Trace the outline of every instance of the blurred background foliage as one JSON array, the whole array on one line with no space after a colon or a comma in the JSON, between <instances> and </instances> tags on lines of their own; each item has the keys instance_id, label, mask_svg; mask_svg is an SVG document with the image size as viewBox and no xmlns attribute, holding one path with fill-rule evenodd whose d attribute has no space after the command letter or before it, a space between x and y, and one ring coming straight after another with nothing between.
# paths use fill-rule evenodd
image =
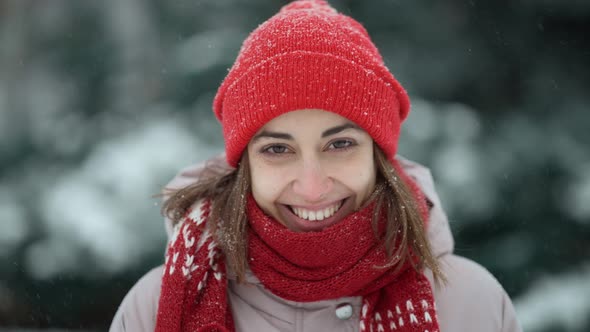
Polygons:
<instances>
[{"instance_id":1,"label":"blurred background foliage","mask_svg":"<svg viewBox=\"0 0 590 332\"><path fill-rule=\"evenodd\" d=\"M138 0L66 1L0 0L0 327L90 329L105 330L125 293L146 270L162 263L166 239L158 199L153 197L180 168L209 158L223 150L220 129L211 112L212 99L248 32L273 14L287 1L269 0L208 0L142 1ZM363 23L381 51L388 66L412 96L412 112L402 135L401 154L431 167L456 239L456 252L480 262L494 274L512 296L525 331L590 331L590 100L590 2L579 0L449 0L433 1L369 0L332 0L333 6Z\"/></svg>"}]
</instances>

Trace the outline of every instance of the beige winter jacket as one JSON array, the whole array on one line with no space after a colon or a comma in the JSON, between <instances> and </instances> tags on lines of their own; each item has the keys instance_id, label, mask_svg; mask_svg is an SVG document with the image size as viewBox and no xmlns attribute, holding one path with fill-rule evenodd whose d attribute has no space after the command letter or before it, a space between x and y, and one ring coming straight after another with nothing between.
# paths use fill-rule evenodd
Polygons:
<instances>
[{"instance_id":1,"label":"beige winter jacket","mask_svg":"<svg viewBox=\"0 0 590 332\"><path fill-rule=\"evenodd\" d=\"M476 263L453 254L454 243L446 215L442 209L439 198L435 192L432 178L428 169L415 163L405 160L400 160L406 172L417 181L427 197L433 204L430 217L428 234L434 253L438 257L448 281L446 285L437 287L433 281L431 270L425 272L433 288L439 323L442 332L514 332L521 331L511 302L503 288L489 272ZM230 278L228 292L237 331L358 331L361 297L350 297L307 303L303 303L284 300L267 291L253 274L247 274L250 285L239 284ZM163 265L155 268L142 277L126 296L118 309L110 328L110 332L125 331L154 331L155 325ZM184 170L169 186L178 188L193 182L200 173L200 168L196 166ZM170 237L170 226L167 220L167 230ZM218 157L214 162L223 162Z\"/></svg>"}]
</instances>

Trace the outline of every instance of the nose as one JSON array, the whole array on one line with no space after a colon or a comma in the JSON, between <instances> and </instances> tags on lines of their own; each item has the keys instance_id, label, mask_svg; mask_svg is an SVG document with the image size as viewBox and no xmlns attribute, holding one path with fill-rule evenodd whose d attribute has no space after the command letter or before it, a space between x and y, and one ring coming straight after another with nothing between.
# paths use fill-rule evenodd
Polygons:
<instances>
[{"instance_id":1,"label":"nose","mask_svg":"<svg viewBox=\"0 0 590 332\"><path fill-rule=\"evenodd\" d=\"M325 198L328 193L332 190L333 185L333 181L319 159L315 158L311 158L304 160L300 163L298 172L293 184L293 192L307 202L311 203L318 202Z\"/></svg>"}]
</instances>

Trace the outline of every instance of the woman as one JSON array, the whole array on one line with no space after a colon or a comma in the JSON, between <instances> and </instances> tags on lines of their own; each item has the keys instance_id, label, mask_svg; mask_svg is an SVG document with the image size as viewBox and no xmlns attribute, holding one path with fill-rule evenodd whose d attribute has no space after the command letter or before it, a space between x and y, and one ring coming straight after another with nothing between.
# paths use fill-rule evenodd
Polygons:
<instances>
[{"instance_id":1,"label":"woman","mask_svg":"<svg viewBox=\"0 0 590 332\"><path fill-rule=\"evenodd\" d=\"M127 295L113 321L111 331L481 331L519 331L512 305L502 288L481 266L452 254L452 237L426 169L395 157L400 126L409 113L409 97L382 62L380 54L361 25L349 17L339 14L324 1L294 1L251 33L214 99L214 112L222 125L226 148L226 165L218 159L198 170L187 171L189 185L179 178L163 208L173 228L164 266L149 272Z\"/></svg>"}]
</instances>

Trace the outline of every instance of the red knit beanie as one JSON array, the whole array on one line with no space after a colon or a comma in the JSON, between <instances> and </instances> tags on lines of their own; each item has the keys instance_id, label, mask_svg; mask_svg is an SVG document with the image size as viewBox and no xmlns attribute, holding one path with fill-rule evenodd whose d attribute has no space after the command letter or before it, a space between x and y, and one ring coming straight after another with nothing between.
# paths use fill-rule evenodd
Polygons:
<instances>
[{"instance_id":1,"label":"red knit beanie","mask_svg":"<svg viewBox=\"0 0 590 332\"><path fill-rule=\"evenodd\" d=\"M289 111L305 109L320 109L338 114L352 121L368 132L391 161L396 152L401 122L407 117L409 110L409 100L407 94L386 67L380 54L361 24L347 16L340 14L324 0L299 0L286 5L275 15L255 29L244 42L236 61L217 92L213 107L215 115L222 124L228 164L236 167L247 144L256 132L270 120Z\"/></svg>"}]
</instances>

